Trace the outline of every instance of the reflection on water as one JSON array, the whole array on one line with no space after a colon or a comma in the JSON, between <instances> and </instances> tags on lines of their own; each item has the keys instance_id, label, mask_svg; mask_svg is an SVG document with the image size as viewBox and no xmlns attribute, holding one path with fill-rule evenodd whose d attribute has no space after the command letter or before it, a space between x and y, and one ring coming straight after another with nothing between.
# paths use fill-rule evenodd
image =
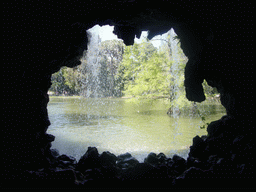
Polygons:
<instances>
[{"instance_id":1,"label":"reflection on water","mask_svg":"<svg viewBox=\"0 0 256 192\"><path fill-rule=\"evenodd\" d=\"M200 118L191 116L186 114L182 115L175 119L166 114L169 106L169 101L163 99L159 100L145 99L141 100L133 99L122 99L118 98L114 99L103 99L71 97L51 97L48 106L48 111L51 124L47 132L57 136L52 146L57 149L62 153L74 156L78 159L87 151L88 146L96 146L100 153L107 150L117 155L122 153L129 152L139 160L143 161L144 157L150 152L158 153L163 152L168 156L179 153L185 157L192 142L192 138L196 135L205 135L207 130L198 128L203 125ZM213 121L218 119L225 114L224 108L219 104L203 105L199 106L201 112L208 112L205 115L207 122Z\"/></svg>"}]
</instances>

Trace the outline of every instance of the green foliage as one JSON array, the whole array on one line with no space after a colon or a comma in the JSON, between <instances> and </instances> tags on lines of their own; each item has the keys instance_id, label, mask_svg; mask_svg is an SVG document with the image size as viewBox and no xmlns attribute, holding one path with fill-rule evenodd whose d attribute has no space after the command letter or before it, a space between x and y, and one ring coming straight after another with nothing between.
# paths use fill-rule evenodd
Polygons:
<instances>
[{"instance_id":1,"label":"green foliage","mask_svg":"<svg viewBox=\"0 0 256 192\"><path fill-rule=\"evenodd\" d=\"M101 74L105 74L102 77L102 89L104 89L104 92L103 97L116 96L114 97L123 95L120 88L121 84L121 80L119 76L118 75L120 64L123 58L124 46L124 44L119 40L109 40L101 43L100 47L101 61L100 59L101 65L101 70L102 70Z\"/></svg>"},{"instance_id":2,"label":"green foliage","mask_svg":"<svg viewBox=\"0 0 256 192\"><path fill-rule=\"evenodd\" d=\"M184 69L187 59L180 48L178 50L178 62L174 72L173 69L173 59L171 47L171 38L169 34L159 48L154 47L152 43L145 38L141 43L136 43L132 46L125 46L121 40L110 40L101 42L99 46L99 55L98 61L100 64L100 70L102 75L99 78L101 89L101 97L111 97L132 96L138 98L160 98L165 97L170 99L170 108L179 107L179 109L191 106L191 103L185 98L184 77ZM49 89L57 94L66 94L85 95L83 90L86 90L86 78L91 78L86 69L87 64L86 57L83 57L81 65L73 69L64 67L58 72L52 75L52 87ZM214 97L217 93L216 89L208 86L205 81L203 85L205 93L207 97ZM207 125L205 118L199 114L205 125L203 127Z\"/></svg>"},{"instance_id":3,"label":"green foliage","mask_svg":"<svg viewBox=\"0 0 256 192\"><path fill-rule=\"evenodd\" d=\"M60 71L53 74L52 77L52 85L50 89L50 91L52 91L56 93L57 94L65 94L74 95L79 93L80 92L79 77L79 73L77 69L78 68L72 68L63 67Z\"/></svg>"},{"instance_id":4,"label":"green foliage","mask_svg":"<svg viewBox=\"0 0 256 192\"><path fill-rule=\"evenodd\" d=\"M170 73L168 72L170 65L170 61L165 57L164 53L159 52L149 41L144 41L140 44L135 43L133 46L126 47L124 53L123 60L120 66L122 70L122 77L124 86L123 88L123 92L125 95L137 97L151 97L164 96L169 96L169 92L170 86L168 80L170 77Z\"/></svg>"},{"instance_id":5,"label":"green foliage","mask_svg":"<svg viewBox=\"0 0 256 192\"><path fill-rule=\"evenodd\" d=\"M204 94L205 92L206 97L212 97L212 98L216 96L218 93L217 89L214 87L208 86L207 82L204 80L203 85L202 83L204 90Z\"/></svg>"},{"instance_id":6,"label":"green foliage","mask_svg":"<svg viewBox=\"0 0 256 192\"><path fill-rule=\"evenodd\" d=\"M204 129L211 123L206 122L206 117L201 114L199 109L197 109L198 114L201 119L203 123L202 127L201 125L200 128L200 129Z\"/></svg>"}]
</instances>

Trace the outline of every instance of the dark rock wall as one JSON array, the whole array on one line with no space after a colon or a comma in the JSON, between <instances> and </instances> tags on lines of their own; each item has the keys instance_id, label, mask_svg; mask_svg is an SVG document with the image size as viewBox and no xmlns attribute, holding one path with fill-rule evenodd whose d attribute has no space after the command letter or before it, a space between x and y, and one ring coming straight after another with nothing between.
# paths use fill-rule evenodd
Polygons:
<instances>
[{"instance_id":1,"label":"dark rock wall","mask_svg":"<svg viewBox=\"0 0 256 192\"><path fill-rule=\"evenodd\" d=\"M202 102L205 98L201 84L205 78L209 85L216 87L221 95L221 102L227 110L227 114L235 119L234 126L240 122L239 129L248 134L253 134L252 115L254 111L253 102L253 51L252 47L253 39L253 4L248 1L190 1L186 2L180 1L133 1L73 1L69 2L61 1L15 1L3 3L3 88L3 102L4 126L2 130L3 145L2 154L5 168L4 174L6 178L11 176L23 169L34 169L48 166L52 157L49 149L55 137L45 133L50 124L46 108L49 100L47 92L51 84L51 74L59 70L61 66L73 67L80 64L79 58L87 47L87 41L86 30L97 24L103 25L108 24L115 26L114 33L124 40L125 44L129 45L133 44L135 34L138 38L143 30L149 30L149 39L155 35L164 33L173 27L180 39L182 49L189 59L185 71L185 77L186 95L189 100ZM235 134L240 132L234 129Z\"/></svg>"}]
</instances>

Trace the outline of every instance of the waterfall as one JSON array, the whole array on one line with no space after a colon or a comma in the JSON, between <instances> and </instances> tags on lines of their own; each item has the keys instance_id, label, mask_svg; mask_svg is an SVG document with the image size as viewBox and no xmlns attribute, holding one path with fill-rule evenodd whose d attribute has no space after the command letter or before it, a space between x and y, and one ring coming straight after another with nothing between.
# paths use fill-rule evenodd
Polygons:
<instances>
[{"instance_id":1,"label":"waterfall","mask_svg":"<svg viewBox=\"0 0 256 192\"><path fill-rule=\"evenodd\" d=\"M100 93L101 89L100 84L101 84L100 80L101 70L101 65L99 61L100 57L100 53L99 46L101 41L98 32L97 34L97 30L92 30L95 32L90 32L89 30L90 38L89 44L88 46L88 50L86 54L86 78L85 83L84 81L86 88L85 86L84 94L87 98L91 97L96 98L100 97Z\"/></svg>"},{"instance_id":2,"label":"waterfall","mask_svg":"<svg viewBox=\"0 0 256 192\"><path fill-rule=\"evenodd\" d=\"M83 57L84 57L83 61L84 71L85 76L82 80L82 90L81 94L90 101L85 105L83 105L83 108L85 108L87 112L86 115L88 123L89 124L96 124L100 127L100 123L101 113L97 110L94 109L105 104L103 102L100 98L102 97L102 80L101 76L104 75L101 70L102 70L101 62L100 61L101 57L100 48L101 39L99 35L99 26L95 26L87 31L89 41L88 48L87 52L85 52Z\"/></svg>"},{"instance_id":3,"label":"waterfall","mask_svg":"<svg viewBox=\"0 0 256 192\"><path fill-rule=\"evenodd\" d=\"M97 124L97 126L101 126L102 118L105 118L107 114L106 111L109 111L111 114L111 110L109 109L103 112L96 109L103 108L111 101L107 101L106 97L108 97L112 94L108 94L113 90L113 77L112 79L108 77L107 68L107 64L106 55L104 58L104 53L102 48L102 44L100 35L100 31L101 27L97 25L87 31L89 40L88 49L84 56L84 65L85 71L84 69L85 78L82 82L83 87L82 94L89 102L83 107L86 108L88 120L89 120L91 124ZM112 108L114 109L114 105Z\"/></svg>"},{"instance_id":4,"label":"waterfall","mask_svg":"<svg viewBox=\"0 0 256 192\"><path fill-rule=\"evenodd\" d=\"M178 40L174 38L177 36L173 29L171 29L169 33L170 35L170 43L171 51L172 63L170 71L171 71L172 78L173 82L172 89L172 97L173 101L172 106L172 115L174 118L178 118L180 113L180 109L178 104L177 101L180 96L179 85L179 65L179 59L178 48L179 50L178 44Z\"/></svg>"},{"instance_id":5,"label":"waterfall","mask_svg":"<svg viewBox=\"0 0 256 192\"><path fill-rule=\"evenodd\" d=\"M172 145L175 146L177 145L177 136L182 135L179 130L180 126L179 121L179 117L181 109L179 105L179 104L178 100L181 95L181 91L179 87L179 78L180 80L179 73L179 63L180 61L178 49L179 49L178 45L178 41L175 37L177 36L173 29L172 28L169 32L170 44L169 46L171 51L171 56L172 64L170 70L172 80L171 91L171 113L174 120L173 126L174 128L174 132ZM178 151L175 151L175 153L178 153Z\"/></svg>"}]
</instances>

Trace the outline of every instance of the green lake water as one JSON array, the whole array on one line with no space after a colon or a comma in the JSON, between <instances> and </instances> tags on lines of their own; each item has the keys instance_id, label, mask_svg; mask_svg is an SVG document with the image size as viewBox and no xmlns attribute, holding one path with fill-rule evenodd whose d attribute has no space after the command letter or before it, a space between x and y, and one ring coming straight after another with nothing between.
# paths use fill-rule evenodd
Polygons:
<instances>
[{"instance_id":1,"label":"green lake water","mask_svg":"<svg viewBox=\"0 0 256 192\"><path fill-rule=\"evenodd\" d=\"M97 147L100 153L104 151L109 151L117 155L122 153L129 152L141 162L146 157L148 153L153 152L158 153L162 152L171 157L175 153L179 154L185 158L192 143L192 138L197 135L203 135L207 134L205 129L199 129L203 124L201 118L193 116L191 113L181 114L178 118L174 118L166 114L170 103L167 99L139 99L103 98L102 99L77 97L50 97L50 101L48 105L48 111L51 124L47 132L56 136L55 140L52 144L52 148L58 149L61 155L63 153L76 157L78 159L87 151L88 146L93 146ZM219 103L209 103L207 104L203 103L198 105L200 112L206 117L206 122L210 122L221 118L225 113L225 109Z\"/></svg>"}]
</instances>

